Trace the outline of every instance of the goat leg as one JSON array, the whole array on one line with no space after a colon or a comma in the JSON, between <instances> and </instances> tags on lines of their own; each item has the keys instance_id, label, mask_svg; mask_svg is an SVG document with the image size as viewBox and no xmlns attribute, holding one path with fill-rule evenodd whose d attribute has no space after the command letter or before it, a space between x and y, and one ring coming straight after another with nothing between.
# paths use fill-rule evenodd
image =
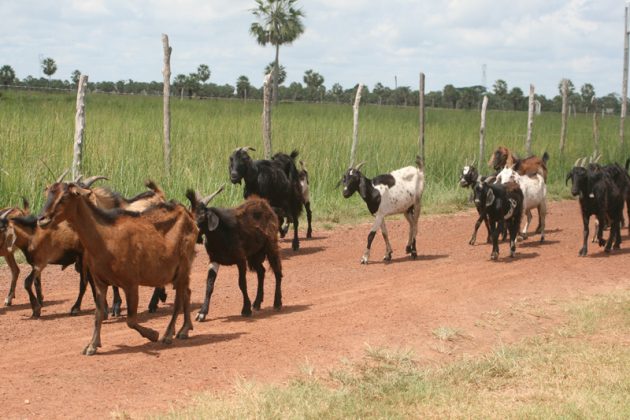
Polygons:
<instances>
[{"instance_id":1,"label":"goat leg","mask_svg":"<svg viewBox=\"0 0 630 420\"><path fill-rule=\"evenodd\" d=\"M183 292L185 293L181 300L182 306L183 304L184 324L178 332L176 336L179 339L187 339L189 335L189 331L193 329L192 321L190 315L190 300L191 292L190 288L186 288Z\"/></svg>"},{"instance_id":2,"label":"goat leg","mask_svg":"<svg viewBox=\"0 0 630 420\"><path fill-rule=\"evenodd\" d=\"M41 283L41 271L38 271L36 276L34 280L35 289L38 301L40 305L40 306L44 306L44 300Z\"/></svg>"},{"instance_id":3,"label":"goat leg","mask_svg":"<svg viewBox=\"0 0 630 420\"><path fill-rule=\"evenodd\" d=\"M261 261L256 263L254 267L257 274L258 285L257 286L257 292L256 297L253 304L253 308L258 311L261 307L264 297L264 285L265 269Z\"/></svg>"},{"instance_id":4,"label":"goat leg","mask_svg":"<svg viewBox=\"0 0 630 420\"><path fill-rule=\"evenodd\" d=\"M100 335L102 323L106 316L106 304L105 299L107 291L107 284L98 280L94 282L96 287L95 310L95 321L93 335L91 341L83 350L82 354L87 355L92 355L96 353L98 347L101 347L101 339Z\"/></svg>"},{"instance_id":5,"label":"goat leg","mask_svg":"<svg viewBox=\"0 0 630 420\"><path fill-rule=\"evenodd\" d=\"M489 227L487 223L487 220L481 215L480 215L475 223L474 230L470 240L469 241L469 245L474 245L476 241L477 232L482 222L485 222L486 226L488 230L488 234L487 241L489 242L491 241L491 237Z\"/></svg>"},{"instance_id":6,"label":"goat leg","mask_svg":"<svg viewBox=\"0 0 630 420\"><path fill-rule=\"evenodd\" d=\"M297 251L299 248L298 227L299 226L298 213L297 209L294 209L292 213L293 222L294 238L293 236L292 247L293 251Z\"/></svg>"},{"instance_id":7,"label":"goat leg","mask_svg":"<svg viewBox=\"0 0 630 420\"><path fill-rule=\"evenodd\" d=\"M239 282L239 288L241 291L243 298L243 305L241 313L242 316L247 317L251 316L252 312L251 307L251 302L248 296L247 290L246 271L247 267L245 262L238 262Z\"/></svg>"},{"instance_id":8,"label":"goat leg","mask_svg":"<svg viewBox=\"0 0 630 420\"><path fill-rule=\"evenodd\" d=\"M207 314L208 314L210 301L213 291L215 282L218 272L219 268L218 264L213 262L211 267L208 271L207 276L207 281L205 297L203 304L198 313L195 320L201 322L205 321Z\"/></svg>"},{"instance_id":9,"label":"goat leg","mask_svg":"<svg viewBox=\"0 0 630 420\"><path fill-rule=\"evenodd\" d=\"M499 230L503 228L503 224L499 222L499 223L492 221L490 223L491 228L492 240L492 245L493 247L491 255L491 260L498 260L499 252L498 242Z\"/></svg>"},{"instance_id":10,"label":"goat leg","mask_svg":"<svg viewBox=\"0 0 630 420\"><path fill-rule=\"evenodd\" d=\"M308 201L304 203L304 206L306 211L308 228L307 229L307 233L306 237L308 238L312 238L312 228L311 224L312 218L312 212L310 206L310 202Z\"/></svg>"},{"instance_id":11,"label":"goat leg","mask_svg":"<svg viewBox=\"0 0 630 420\"><path fill-rule=\"evenodd\" d=\"M159 301L165 302L166 298L166 292L164 287L156 287L153 292L148 308L149 313L155 313L157 310Z\"/></svg>"},{"instance_id":12,"label":"goat leg","mask_svg":"<svg viewBox=\"0 0 630 420\"><path fill-rule=\"evenodd\" d=\"M277 249L267 252L267 258L275 276L275 284L274 303L274 307L276 310L280 310L282 306L282 296L281 292L282 274L281 264Z\"/></svg>"},{"instance_id":13,"label":"goat leg","mask_svg":"<svg viewBox=\"0 0 630 420\"><path fill-rule=\"evenodd\" d=\"M15 297L15 293L16 285L20 270L15 260L14 255L9 253L5 256L5 260L9 266L11 271L11 282L9 291L3 305L7 306L11 306L13 298Z\"/></svg>"},{"instance_id":14,"label":"goat leg","mask_svg":"<svg viewBox=\"0 0 630 420\"><path fill-rule=\"evenodd\" d=\"M390 243L388 236L388 232L386 227L385 220L381 225L381 229L382 235L386 245L386 252L384 257L383 260L387 262L391 261L392 257L393 250ZM408 248L409 248L409 252L411 252L411 243ZM410 232L412 232L412 227L410 222Z\"/></svg>"},{"instance_id":15,"label":"goat leg","mask_svg":"<svg viewBox=\"0 0 630 420\"><path fill-rule=\"evenodd\" d=\"M112 287L113 291L112 316L115 317L119 317L121 314L121 308L122 300L120 294L119 289L116 285ZM128 307L129 306L129 302L127 302Z\"/></svg>"},{"instance_id":16,"label":"goat leg","mask_svg":"<svg viewBox=\"0 0 630 420\"><path fill-rule=\"evenodd\" d=\"M35 268L31 272L26 278L24 283L24 287L28 294L32 310L32 318L39 318L41 314L41 305L39 301L35 295L32 290L32 286L34 279L37 276Z\"/></svg>"},{"instance_id":17,"label":"goat leg","mask_svg":"<svg viewBox=\"0 0 630 420\"><path fill-rule=\"evenodd\" d=\"M71 308L70 313L71 316L75 316L79 314L81 306L82 300L84 296L86 289L86 282L83 276L81 266L79 262L77 262L77 271L79 271L79 293L76 300L74 304Z\"/></svg>"},{"instance_id":18,"label":"goat leg","mask_svg":"<svg viewBox=\"0 0 630 420\"><path fill-rule=\"evenodd\" d=\"M127 305L127 323L128 327L136 330L144 337L154 342L158 340L159 336L158 332L152 329L140 325L137 321L138 295L138 285L132 285L124 289ZM176 295L175 311L179 311L178 305L177 296Z\"/></svg>"},{"instance_id":19,"label":"goat leg","mask_svg":"<svg viewBox=\"0 0 630 420\"><path fill-rule=\"evenodd\" d=\"M585 215L583 215L583 245L579 252L578 256L586 256L587 254L587 247L589 231L589 217Z\"/></svg>"}]
</instances>

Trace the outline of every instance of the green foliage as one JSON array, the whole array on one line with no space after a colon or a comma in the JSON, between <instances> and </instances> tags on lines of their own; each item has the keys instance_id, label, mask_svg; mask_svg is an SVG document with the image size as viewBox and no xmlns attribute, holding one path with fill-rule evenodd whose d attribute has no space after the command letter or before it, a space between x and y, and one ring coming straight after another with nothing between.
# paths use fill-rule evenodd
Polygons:
<instances>
[{"instance_id":1,"label":"green foliage","mask_svg":"<svg viewBox=\"0 0 630 420\"><path fill-rule=\"evenodd\" d=\"M55 60L49 57L42 60L41 65L43 73L49 77L49 78L56 72L57 68L57 66Z\"/></svg>"},{"instance_id":2,"label":"green foliage","mask_svg":"<svg viewBox=\"0 0 630 420\"><path fill-rule=\"evenodd\" d=\"M10 84L11 84L15 81L16 77L16 75L14 69L9 65L5 65L0 68L0 83L2 83L5 87Z\"/></svg>"},{"instance_id":3,"label":"green foliage","mask_svg":"<svg viewBox=\"0 0 630 420\"><path fill-rule=\"evenodd\" d=\"M172 101L172 177L167 179L162 166L162 98L137 95L120 97L90 93L86 99L86 130L83 168L87 175L101 174L109 177L113 188L127 195L133 195L143 190L143 180L151 178L162 184L168 196L183 201L186 188L195 188L203 194L213 191L222 183L228 182L227 159L233 148L249 145L260 149L252 156L262 158L261 114L262 104L257 101L196 100L192 101ZM0 206L19 205L23 194L37 212L42 204L42 189L53 179L43 162L57 175L71 165L76 97L74 93L50 93L16 92L8 90L0 102L0 169ZM334 186L349 163L352 132L352 106L341 104L280 103L273 111L273 152L297 149L310 170L312 204L317 221L345 222L370 217L358 195L346 200ZM423 212L446 212L468 207L469 192L457 186L458 175L466 160L472 160L478 154L479 116L477 111L435 109L429 108L426 113L426 184ZM357 161L366 161L365 174L372 177L413 163L417 151L418 127L418 108L398 108L373 105L361 105ZM568 197L569 190L564 183L566 174L576 158L592 154L591 116L579 114L569 119L569 134L564 157L558 154L560 116L556 113L543 113L534 120L533 151L539 155L546 150L550 153L548 188L552 197ZM494 148L503 144L519 154L524 154L527 112L488 111L485 162ZM615 161L624 162L630 154L629 146L620 148L618 138L618 118L604 117L600 123L602 162ZM217 198L218 205L237 205L242 199L242 186L229 184L224 194ZM487 175L489 169L482 163L480 170Z\"/></svg>"}]
</instances>

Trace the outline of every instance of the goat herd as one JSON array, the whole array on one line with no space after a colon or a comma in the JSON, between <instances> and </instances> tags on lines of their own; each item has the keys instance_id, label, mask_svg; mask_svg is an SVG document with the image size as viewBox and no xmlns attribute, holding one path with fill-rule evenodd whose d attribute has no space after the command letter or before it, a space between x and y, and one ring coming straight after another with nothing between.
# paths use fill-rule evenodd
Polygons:
<instances>
[{"instance_id":1,"label":"goat herd","mask_svg":"<svg viewBox=\"0 0 630 420\"><path fill-rule=\"evenodd\" d=\"M127 303L127 325L151 341L158 341L158 332L142 326L137 322L138 286L154 287L148 311L155 312L159 301L166 298L165 286L172 283L175 290L173 314L161 341L169 344L175 335L175 324L179 313L183 311L184 323L175 336L184 339L193 327L190 315L190 273L197 243L203 242L210 260L204 302L197 316L198 321L205 321L220 265L236 265L239 273L238 283L243 297L242 316L251 316L252 308L259 310L263 301L265 269L263 265L266 258L275 277L274 309L282 308L282 267L277 236L284 236L293 223L292 250L299 250L298 225L302 208L306 210L308 223L307 238L312 236L308 173L302 161L300 171L295 164L298 153L278 153L270 160L252 160L248 152L254 148L242 147L232 153L229 160L229 173L232 184L244 182L244 203L234 208L207 207L209 203L223 188L204 198L191 189L185 193L191 208L166 199L164 192L153 182L147 181L148 190L129 200L105 187L91 187L102 175L63 183L67 171L46 189L47 199L39 217L31 214L26 199L22 208L13 207L0 210L0 255L4 256L13 276L5 305L11 305L19 272L13 253L19 247L32 269L25 281L33 316L39 318L43 301L41 273L49 263L65 267L74 264L80 276L79 294L70 315L78 314L87 283L91 285L96 307L94 334L82 353L92 355L101 346L100 329L109 312L106 299L108 285L113 287L112 314L120 315L120 287L124 292ZM544 241L546 205L547 154L520 160L506 148L499 147L490 161L497 174L482 178L473 165L465 165L459 185L472 188L479 216L470 243L475 244L477 231L483 221L488 229L488 241L493 243L491 259L499 258L498 237L509 232L511 254L513 258L523 212L528 217L520 236L526 238L534 207L538 210L539 224L536 230ZM417 229L424 183L423 161L417 159L416 164L370 179L361 173L362 163L348 169L340 181L345 199L358 192L375 218L361 262L367 264L373 239L380 227L386 246L385 260L391 260L392 250L384 218L389 215L402 213L410 225L406 253L415 259ZM572 194L578 195L584 223L583 247L578 255L586 255L590 215L596 215L598 222L596 237L606 251L620 246L623 205L627 201L630 220L630 158L625 169L616 164L601 166L596 161L580 159L566 178L573 181ZM247 294L246 272L248 267L257 273L258 285L253 306ZM610 236L607 242L603 240L603 229L610 226Z\"/></svg>"}]
</instances>

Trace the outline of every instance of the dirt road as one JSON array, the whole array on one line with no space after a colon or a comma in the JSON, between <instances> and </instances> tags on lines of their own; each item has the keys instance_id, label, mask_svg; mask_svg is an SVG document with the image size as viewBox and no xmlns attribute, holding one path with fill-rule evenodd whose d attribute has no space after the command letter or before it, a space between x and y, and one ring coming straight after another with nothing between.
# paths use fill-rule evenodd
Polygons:
<instances>
[{"instance_id":1,"label":"dirt road","mask_svg":"<svg viewBox=\"0 0 630 420\"><path fill-rule=\"evenodd\" d=\"M479 236L482 243L469 247L468 242L476 214L472 211L454 215L421 217L417 260L413 261L403 255L406 235L406 221L391 221L388 225L394 249L394 261L383 264L384 244L379 234L374 242L371 264L362 267L359 263L369 228L367 224L315 232L314 239L302 241L299 253L292 252L289 241L282 241L285 280L283 284L284 308L279 313L272 309L274 278L268 275L263 309L248 319L240 317L241 301L234 268L221 267L207 323L196 323L189 340L177 340L170 346L148 342L126 326L124 318L106 320L102 332L103 346L93 358L79 354L90 338L93 324L93 302L88 293L80 317L67 316L76 295L79 277L70 269L63 272L53 266L43 273L45 303L41 319L33 320L25 291L20 287L29 267L21 266L20 286L13 307L0 307L0 398L3 418L104 417L117 410L138 414L161 410L184 403L200 391L228 389L238 377L266 382L287 380L307 364L320 374L339 364L342 358L358 358L365 352L366 345L413 349L421 361L432 363L490 350L499 343L508 343L550 328L561 321L560 302L595 294L630 288L630 241L624 229L622 250L606 256L598 246L590 246L588 258L577 258L581 235L578 202L566 201L549 205L547 242L541 245L535 236L518 247L516 259L509 259L506 244L502 244L500 261L491 263L483 229ZM193 308L198 309L203 298L207 261L203 248L199 247L192 274ZM141 321L163 333L170 315L173 291L157 314L141 313ZM440 342L432 332L440 326L459 330L458 340ZM8 289L9 272L6 266L0 267L0 296L4 297ZM250 298L255 294L255 273L248 274ZM141 307L147 308L150 290L142 290Z\"/></svg>"}]
</instances>

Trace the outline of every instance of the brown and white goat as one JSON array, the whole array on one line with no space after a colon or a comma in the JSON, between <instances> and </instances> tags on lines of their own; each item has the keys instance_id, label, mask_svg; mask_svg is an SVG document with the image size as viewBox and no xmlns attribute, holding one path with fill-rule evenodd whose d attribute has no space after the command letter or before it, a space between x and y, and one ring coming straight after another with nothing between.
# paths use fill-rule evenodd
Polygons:
<instances>
[{"instance_id":1,"label":"brown and white goat","mask_svg":"<svg viewBox=\"0 0 630 420\"><path fill-rule=\"evenodd\" d=\"M537 173L543 176L546 183L547 177L547 169L546 164L549 158L547 151L543 154L542 158L535 156L531 156L524 159L520 159L512 152L508 148L503 146L499 146L492 155L492 156L488 163L497 173L506 167L512 168L520 175L533 175Z\"/></svg>"},{"instance_id":2,"label":"brown and white goat","mask_svg":"<svg viewBox=\"0 0 630 420\"><path fill-rule=\"evenodd\" d=\"M140 213L117 209L108 211L97 207L90 200L91 191L73 183L56 183L48 188L48 199L37 224L44 229L52 229L66 220L75 230L84 249L84 269L89 270L96 286L96 305L94 334L82 354L93 355L101 345L100 331L102 322L105 317L105 295L108 284L117 286L125 292L128 307L127 325L151 341L157 341L159 337L158 331L139 325L137 320L138 286L161 287L172 283L176 291L172 318L161 340L165 343L170 343L173 337L176 320L180 310L184 312L184 324L177 334L177 338L187 338L189 330L193 328L190 316L190 273L198 230L192 215L182 205L174 203L159 204Z\"/></svg>"},{"instance_id":3,"label":"brown and white goat","mask_svg":"<svg viewBox=\"0 0 630 420\"><path fill-rule=\"evenodd\" d=\"M204 244L212 265L208 272L206 294L204 303L197 317L197 321L203 321L207 315L219 265L237 265L239 274L238 280L243 299L242 316L251 316L251 302L248 297L246 276L247 266L256 271L258 278L257 294L253 304L254 310L259 310L263 299L265 269L262 264L267 259L275 275L274 309L280 309L282 305L281 285L282 277L282 270L278 244L278 219L267 201L256 196L251 196L235 209L207 208L207 203L224 188L204 199L192 190L187 191L186 196L190 201L200 233L205 239Z\"/></svg>"}]
</instances>

